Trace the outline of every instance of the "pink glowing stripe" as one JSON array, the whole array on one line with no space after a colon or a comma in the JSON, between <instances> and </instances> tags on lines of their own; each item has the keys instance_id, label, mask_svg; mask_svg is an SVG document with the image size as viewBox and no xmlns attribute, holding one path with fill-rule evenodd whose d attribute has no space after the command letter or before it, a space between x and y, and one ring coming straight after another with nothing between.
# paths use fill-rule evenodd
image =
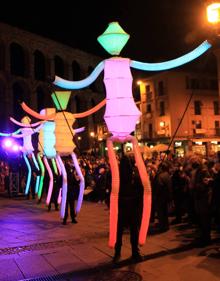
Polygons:
<instances>
[{"instance_id":1,"label":"pink glowing stripe","mask_svg":"<svg viewBox=\"0 0 220 281\"><path fill-rule=\"evenodd\" d=\"M53 188L53 175L52 170L50 166L46 157L44 155L43 160L48 172L50 180L49 181L49 186L46 200L46 204L49 205L51 199Z\"/></svg>"},{"instance_id":2,"label":"pink glowing stripe","mask_svg":"<svg viewBox=\"0 0 220 281\"><path fill-rule=\"evenodd\" d=\"M21 122L18 121L12 117L10 117L10 121L11 121L15 124L22 127L35 127L41 124L43 122L41 121L35 123L29 124L25 124Z\"/></svg>"},{"instance_id":3,"label":"pink glowing stripe","mask_svg":"<svg viewBox=\"0 0 220 281\"><path fill-rule=\"evenodd\" d=\"M57 114L46 115L42 115L33 110L29 107L28 107L23 101L21 105L23 110L32 116L38 119L43 120L54 120L54 119L56 115Z\"/></svg>"},{"instance_id":4,"label":"pink glowing stripe","mask_svg":"<svg viewBox=\"0 0 220 281\"><path fill-rule=\"evenodd\" d=\"M112 189L110 199L110 211L109 232L109 247L113 248L115 246L117 234L118 214L118 197L120 181L119 174L119 169L118 164L115 153L114 154L113 143L114 137L111 137L113 138L107 140L107 144L109 160L112 176Z\"/></svg>"}]
</instances>

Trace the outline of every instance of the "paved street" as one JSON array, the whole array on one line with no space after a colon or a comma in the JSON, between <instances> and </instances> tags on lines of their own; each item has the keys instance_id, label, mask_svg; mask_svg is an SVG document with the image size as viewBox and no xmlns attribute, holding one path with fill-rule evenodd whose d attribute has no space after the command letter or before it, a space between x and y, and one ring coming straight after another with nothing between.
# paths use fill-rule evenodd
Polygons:
<instances>
[{"instance_id":1,"label":"paved street","mask_svg":"<svg viewBox=\"0 0 220 281\"><path fill-rule=\"evenodd\" d=\"M79 224L72 224L62 225L57 211L48 212L45 204L37 205L35 201L22 198L9 199L0 197L0 219L1 223L0 242L0 281L35 280L44 280L103 281L107 280L122 281L144 280L151 281L155 280L162 281L190 281L194 280L205 281L215 281L220 280L220 268L219 264L220 254L220 245L217 234L213 231L213 244L205 248L194 248L190 243L194 236L194 229L185 224L174 226L167 232L162 234L154 234L152 226L146 244L140 249L145 259L139 263L133 263L130 258L131 252L129 241L129 235L125 233L121 261L116 265L111 264L114 251L108 247L108 212L105 205L84 201L81 211L77 219Z\"/></svg>"}]
</instances>

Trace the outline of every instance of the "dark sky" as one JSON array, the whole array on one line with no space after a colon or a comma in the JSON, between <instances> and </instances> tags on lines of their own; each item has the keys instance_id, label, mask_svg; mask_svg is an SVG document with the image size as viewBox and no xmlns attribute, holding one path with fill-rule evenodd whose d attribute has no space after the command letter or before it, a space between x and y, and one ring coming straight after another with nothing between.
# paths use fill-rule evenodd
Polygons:
<instances>
[{"instance_id":1,"label":"dark sky","mask_svg":"<svg viewBox=\"0 0 220 281\"><path fill-rule=\"evenodd\" d=\"M6 7L1 6L0 13L0 21L4 22L61 42L74 47L105 57L109 56L102 48L99 44L96 39L107 27L109 22L114 21L118 21L124 30L131 36L121 55L135 60L152 62L154 61L171 59L183 54L191 50L206 39L207 27L204 1L200 0L112 0L89 0L85 1L81 0L57 1L29 1L25 3L21 1L17 1L5 2ZM45 7L45 3L50 6Z\"/></svg>"}]
</instances>

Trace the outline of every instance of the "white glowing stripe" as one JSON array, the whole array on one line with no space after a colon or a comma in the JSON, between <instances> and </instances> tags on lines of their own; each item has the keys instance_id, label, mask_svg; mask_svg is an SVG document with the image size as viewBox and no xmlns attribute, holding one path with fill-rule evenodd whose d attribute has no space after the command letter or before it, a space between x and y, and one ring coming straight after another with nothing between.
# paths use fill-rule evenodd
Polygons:
<instances>
[{"instance_id":1,"label":"white glowing stripe","mask_svg":"<svg viewBox=\"0 0 220 281\"><path fill-rule=\"evenodd\" d=\"M61 204L60 213L60 217L63 219L65 215L66 206L67 196L67 175L65 167L60 156L61 155L57 155L57 159L60 165L63 179L62 186L62 195Z\"/></svg>"},{"instance_id":2,"label":"white glowing stripe","mask_svg":"<svg viewBox=\"0 0 220 281\"><path fill-rule=\"evenodd\" d=\"M95 81L104 68L104 62L102 62L98 64L98 65L88 77L82 80L78 81L69 81L61 78L57 76L55 76L55 80L53 82L55 85L65 89L71 89L69 90L78 89L84 88L88 86Z\"/></svg>"},{"instance_id":3,"label":"white glowing stripe","mask_svg":"<svg viewBox=\"0 0 220 281\"><path fill-rule=\"evenodd\" d=\"M78 176L79 176L80 180L80 186L78 200L77 199L76 213L78 214L81 208L85 186L85 181L81 170L77 159L75 153L73 153L71 154L74 165Z\"/></svg>"},{"instance_id":4,"label":"white glowing stripe","mask_svg":"<svg viewBox=\"0 0 220 281\"><path fill-rule=\"evenodd\" d=\"M158 71L165 70L169 69L174 68L187 63L195 59L207 51L212 45L206 40L200 45L192 51L178 58L171 60L159 63L145 63L131 60L130 65L133 68L146 71Z\"/></svg>"}]
</instances>

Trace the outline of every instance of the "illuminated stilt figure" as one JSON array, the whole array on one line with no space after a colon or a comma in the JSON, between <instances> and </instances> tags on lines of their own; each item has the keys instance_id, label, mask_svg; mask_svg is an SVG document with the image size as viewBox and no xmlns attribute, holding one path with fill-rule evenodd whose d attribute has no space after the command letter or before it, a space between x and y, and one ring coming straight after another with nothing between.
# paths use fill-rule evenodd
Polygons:
<instances>
[{"instance_id":1,"label":"illuminated stilt figure","mask_svg":"<svg viewBox=\"0 0 220 281\"><path fill-rule=\"evenodd\" d=\"M26 196L29 192L32 173L32 171L30 163L27 156L29 156L30 155L37 170L39 171L39 166L33 152L34 150L31 139L33 134L39 132L41 128L42 127L41 122L33 123L35 124L30 124L31 119L27 116L26 116L22 118L21 122L19 122L12 118L10 118L11 121L18 125L22 127L15 132L8 134L8 136L10 136L14 138L21 138L23 139L23 143L22 150L24 159L27 166L28 172L25 190L25 191ZM37 174L37 176L35 186L35 192L39 191L38 190L40 178ZM7 134L1 133L0 134L1 135L5 136Z\"/></svg>"},{"instance_id":2,"label":"illuminated stilt figure","mask_svg":"<svg viewBox=\"0 0 220 281\"><path fill-rule=\"evenodd\" d=\"M117 204L119 188L119 172L111 142L116 140L121 142L132 141L134 148L135 158L144 189L142 222L139 237L139 244L144 244L149 224L151 205L151 187L148 175L144 170L144 163L134 139L129 135L135 130L135 126L141 114L133 99L132 90L132 77L130 67L147 71L158 71L170 69L184 64L191 61L205 52L212 46L206 41L197 48L191 52L179 58L165 62L157 63L143 63L120 57L113 57L104 61L100 62L93 72L86 78L80 81L68 81L56 76L54 82L54 84L62 88L71 90L85 88L95 81L99 74L104 70L104 81L106 89L106 109L104 117L109 131L113 136L107 141L109 148L108 152L111 165L112 179L112 186L113 192L111 193L110 206L110 223L109 246L114 248L116 240L117 222L118 211ZM112 22L101 36L98 37L98 41L110 55L118 56L130 37L120 26L117 22Z\"/></svg>"},{"instance_id":3,"label":"illuminated stilt figure","mask_svg":"<svg viewBox=\"0 0 220 281\"><path fill-rule=\"evenodd\" d=\"M74 152L75 146L73 142L73 136L77 133L83 132L84 128L72 129L74 123L76 118L83 118L95 112L105 105L105 99L93 108L85 112L73 114L69 112L64 111L53 114L47 114L43 115L36 112L31 109L24 103L22 103L22 108L28 113L38 119L43 120L53 120L55 123L55 149L57 154L56 159L60 168L63 179L62 188L62 196L60 213L62 218L64 218L65 212L66 201L67 191L67 176L64 164L63 163L61 157L71 155L73 160L74 165L77 173L80 179L80 189L79 196L77 202L76 213L79 213L82 203L84 190L85 186L85 182L76 156ZM58 91L54 93L53 92L52 97L56 106L58 110L65 110L70 96L71 92L60 92Z\"/></svg>"}]
</instances>

